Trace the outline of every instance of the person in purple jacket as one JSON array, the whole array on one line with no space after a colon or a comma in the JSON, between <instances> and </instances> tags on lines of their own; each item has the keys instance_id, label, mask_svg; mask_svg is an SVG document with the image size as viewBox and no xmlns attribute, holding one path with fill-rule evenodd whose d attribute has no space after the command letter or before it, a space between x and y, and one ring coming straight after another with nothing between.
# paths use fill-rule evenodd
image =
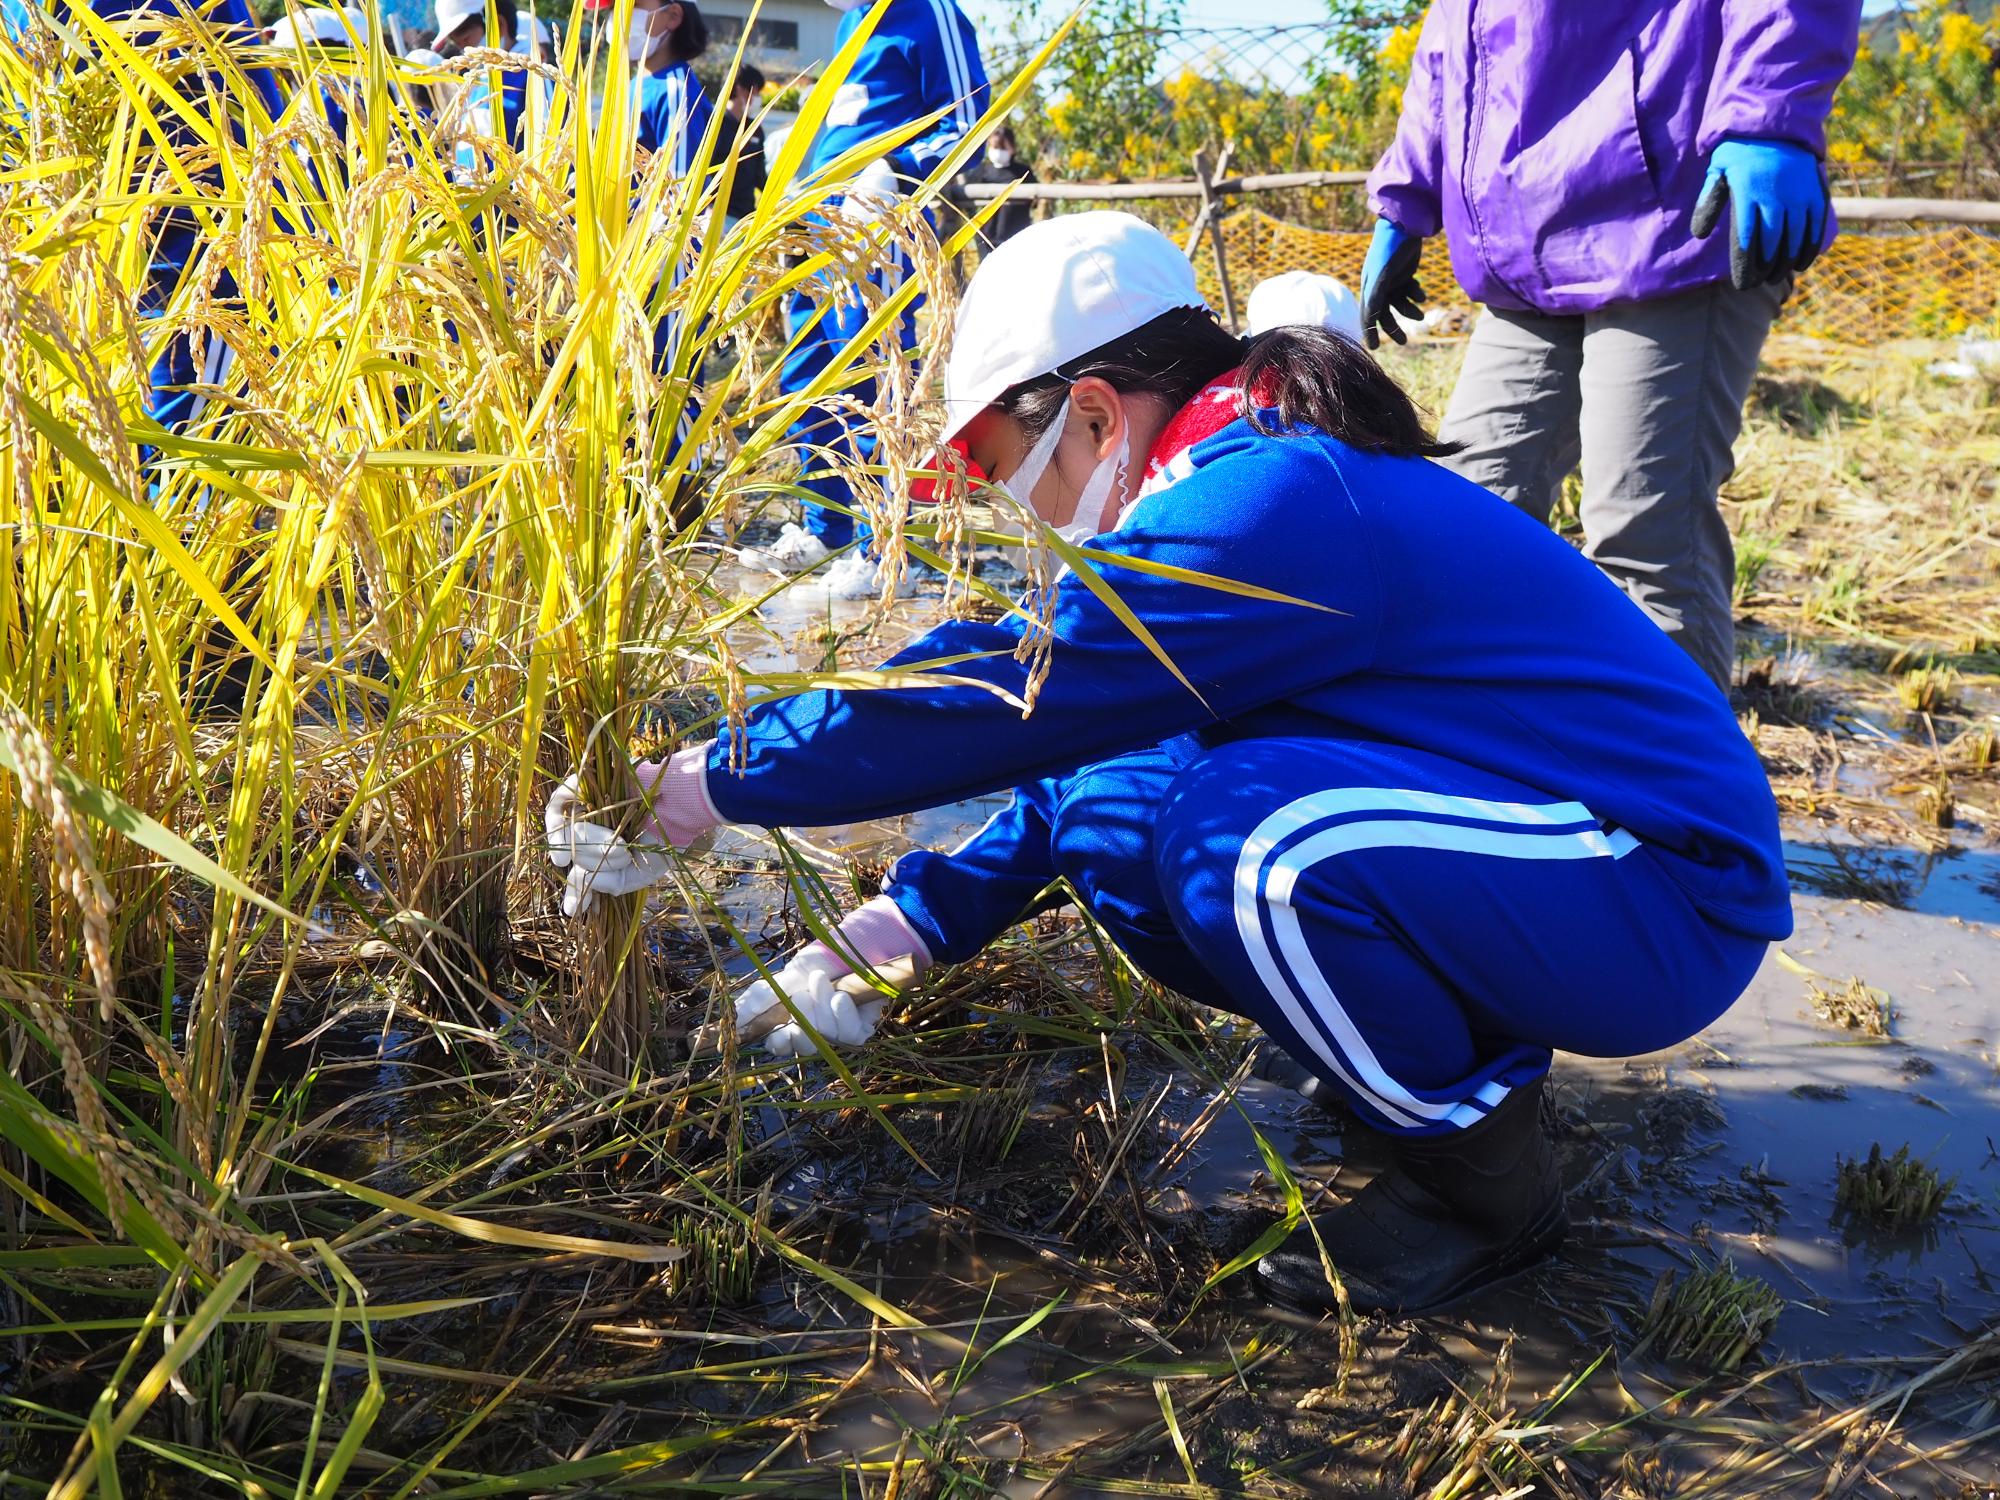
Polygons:
<instances>
[{"instance_id":1,"label":"person in purple jacket","mask_svg":"<svg viewBox=\"0 0 2000 1500\"><path fill-rule=\"evenodd\" d=\"M1395 140L1369 177L1370 203L1379 218L1361 278L1364 326L1403 340L1392 311L1414 315L1423 295L1415 278L1423 239L1445 232L1455 277L1483 305L1439 438L1461 446L1452 466L1546 522L1565 476L1581 462L1584 551L1727 689L1734 661L1731 538L1716 504L1764 337L1796 274L1808 265L1834 233L1822 158L1831 97L1856 55L1861 0L1618 0L1556 5L1507 0L1434 0L1422 26Z\"/></svg>"}]
</instances>

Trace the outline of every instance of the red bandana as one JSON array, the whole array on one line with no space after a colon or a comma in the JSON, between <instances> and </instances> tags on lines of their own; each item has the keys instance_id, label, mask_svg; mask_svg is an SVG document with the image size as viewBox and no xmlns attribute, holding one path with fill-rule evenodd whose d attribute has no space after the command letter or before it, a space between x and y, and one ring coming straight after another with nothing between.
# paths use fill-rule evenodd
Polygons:
<instances>
[{"instance_id":1,"label":"red bandana","mask_svg":"<svg viewBox=\"0 0 2000 1500\"><path fill-rule=\"evenodd\" d=\"M1185 476L1188 467L1174 462L1201 441L1216 434L1245 414L1245 396L1238 368L1226 372L1209 383L1175 414L1154 444L1148 458L1141 494L1150 494Z\"/></svg>"}]
</instances>

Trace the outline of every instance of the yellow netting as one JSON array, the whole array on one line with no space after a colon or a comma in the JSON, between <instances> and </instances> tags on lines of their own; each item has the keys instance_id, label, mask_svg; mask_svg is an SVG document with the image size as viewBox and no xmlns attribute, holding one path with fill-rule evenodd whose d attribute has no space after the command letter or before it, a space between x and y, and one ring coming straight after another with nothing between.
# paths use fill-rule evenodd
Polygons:
<instances>
[{"instance_id":1,"label":"yellow netting","mask_svg":"<svg viewBox=\"0 0 2000 1500\"><path fill-rule=\"evenodd\" d=\"M1874 344L1898 338L1941 338L1992 325L2000 311L2000 237L1957 225L1889 232L1844 232L1804 277L1781 317L1783 331L1857 344ZM1224 217L1222 228L1231 281L1240 303L1259 280L1285 270L1302 269L1335 275L1357 290L1369 236L1366 232L1317 230L1246 208ZM1449 273L1447 256L1427 249L1421 275L1430 305L1449 308L1468 301ZM1222 306L1212 253L1196 252L1197 275L1213 306Z\"/></svg>"}]
</instances>

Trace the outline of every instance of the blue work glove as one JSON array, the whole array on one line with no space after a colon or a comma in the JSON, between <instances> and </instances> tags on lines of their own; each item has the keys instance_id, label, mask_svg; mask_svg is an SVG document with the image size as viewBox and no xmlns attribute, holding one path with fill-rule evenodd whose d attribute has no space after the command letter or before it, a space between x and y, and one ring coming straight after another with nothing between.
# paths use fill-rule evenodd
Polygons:
<instances>
[{"instance_id":1,"label":"blue work glove","mask_svg":"<svg viewBox=\"0 0 2000 1500\"><path fill-rule=\"evenodd\" d=\"M1812 153L1790 142L1756 139L1726 139L1715 148L1690 225L1694 236L1707 237L1721 219L1725 204L1732 205L1731 281L1738 290L1746 289L1806 270L1822 248L1830 216L1830 196L1822 165Z\"/></svg>"},{"instance_id":2,"label":"blue work glove","mask_svg":"<svg viewBox=\"0 0 2000 1500\"><path fill-rule=\"evenodd\" d=\"M1363 266L1361 282L1361 318L1364 340L1370 350L1379 347L1378 328L1399 344L1406 342L1406 336L1391 310L1414 320L1421 315L1423 291L1415 276L1421 253L1422 237L1410 233L1383 217L1377 224Z\"/></svg>"}]
</instances>

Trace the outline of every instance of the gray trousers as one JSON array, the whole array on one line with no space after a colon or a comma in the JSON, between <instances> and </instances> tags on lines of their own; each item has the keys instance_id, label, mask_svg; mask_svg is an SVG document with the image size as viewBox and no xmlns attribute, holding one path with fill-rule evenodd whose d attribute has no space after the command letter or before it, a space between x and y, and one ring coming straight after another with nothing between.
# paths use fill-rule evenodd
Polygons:
<instances>
[{"instance_id":1,"label":"gray trousers","mask_svg":"<svg viewBox=\"0 0 2000 1500\"><path fill-rule=\"evenodd\" d=\"M1546 523L1566 476L1581 464L1583 549L1727 691L1734 662L1732 541L1716 500L1733 467L1732 449L1766 333L1790 285L1772 285L1741 293L1724 282L1678 295L1570 317L1487 310L1479 317L1439 436L1465 446L1448 464Z\"/></svg>"}]
</instances>

